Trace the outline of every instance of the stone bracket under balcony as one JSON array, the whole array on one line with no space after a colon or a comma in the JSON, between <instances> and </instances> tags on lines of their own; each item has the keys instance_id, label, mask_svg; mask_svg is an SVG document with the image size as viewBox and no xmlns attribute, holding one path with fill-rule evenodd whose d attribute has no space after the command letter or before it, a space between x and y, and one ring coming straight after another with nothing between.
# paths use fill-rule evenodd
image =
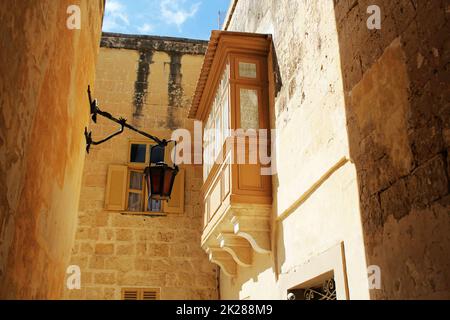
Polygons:
<instances>
[{"instance_id":1,"label":"stone bracket under balcony","mask_svg":"<svg viewBox=\"0 0 450 320\"><path fill-rule=\"evenodd\" d=\"M237 266L246 267L252 267L254 253L267 254L271 252L271 234L270 230L271 205L237 204L230 206L223 214L223 216L215 223L214 227L210 229L202 235L202 246L210 256L210 261L219 265L227 275L232 276L236 275Z\"/></svg>"},{"instance_id":2,"label":"stone bracket under balcony","mask_svg":"<svg viewBox=\"0 0 450 320\"><path fill-rule=\"evenodd\" d=\"M271 252L270 235L270 222L269 217L259 216L254 216L236 215L231 218L231 222L233 226L234 234L248 241L255 252L263 254L267 254Z\"/></svg>"},{"instance_id":3,"label":"stone bracket under balcony","mask_svg":"<svg viewBox=\"0 0 450 320\"><path fill-rule=\"evenodd\" d=\"M224 250L220 248L212 247L208 247L207 246L206 251L209 257L210 262L217 264L222 270L225 274L231 277L232 277L236 276L237 272L237 265L233 258L229 253Z\"/></svg>"},{"instance_id":4,"label":"stone bracket under balcony","mask_svg":"<svg viewBox=\"0 0 450 320\"><path fill-rule=\"evenodd\" d=\"M231 255L236 263L241 266L245 267L249 267L252 265L253 255L252 248L249 242L245 239L232 233L220 233L217 238L219 242L220 247Z\"/></svg>"}]
</instances>

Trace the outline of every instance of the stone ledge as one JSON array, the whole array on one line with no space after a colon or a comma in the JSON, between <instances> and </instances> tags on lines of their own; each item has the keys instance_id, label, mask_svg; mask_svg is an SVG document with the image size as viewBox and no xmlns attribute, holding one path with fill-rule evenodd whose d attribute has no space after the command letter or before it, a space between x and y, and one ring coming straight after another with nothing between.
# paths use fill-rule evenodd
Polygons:
<instances>
[{"instance_id":1,"label":"stone ledge","mask_svg":"<svg viewBox=\"0 0 450 320\"><path fill-rule=\"evenodd\" d=\"M183 38L166 37L143 35L133 35L114 33L107 33L103 32L100 46L106 48L126 49L135 50L163 51L166 52L178 52L183 54L204 55L209 41Z\"/></svg>"}]
</instances>

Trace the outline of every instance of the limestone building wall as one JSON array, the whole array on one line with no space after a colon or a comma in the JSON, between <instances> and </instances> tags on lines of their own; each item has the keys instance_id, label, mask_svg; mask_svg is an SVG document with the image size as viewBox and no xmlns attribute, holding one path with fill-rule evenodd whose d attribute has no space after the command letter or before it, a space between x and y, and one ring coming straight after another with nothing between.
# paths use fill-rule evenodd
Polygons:
<instances>
[{"instance_id":1,"label":"limestone building wall","mask_svg":"<svg viewBox=\"0 0 450 320\"><path fill-rule=\"evenodd\" d=\"M369 265L380 265L383 278L381 290L371 290L371 299L450 299L450 262L445 258L450 250L449 226L450 198L449 159L450 133L449 79L450 43L449 26L450 10L448 1L377 1L339 1L335 7L345 94L350 154L356 166L367 260ZM369 16L366 12L369 5L377 5L381 10L381 29L370 31L366 28L355 28Z\"/></svg>"},{"instance_id":2,"label":"limestone building wall","mask_svg":"<svg viewBox=\"0 0 450 320\"><path fill-rule=\"evenodd\" d=\"M160 299L217 299L217 279L216 270L200 247L200 236L202 220L202 210L200 206L200 189L202 182L202 165L181 165L185 172L184 199L184 209L182 213L169 213L163 216L135 215L122 211L109 211L105 209L105 198L107 182L108 166L114 164L126 165L129 161L129 144L131 140L152 142L129 130L106 143L93 147L86 159L83 176L76 239L70 264L81 266L81 290L66 290L65 297L69 299L121 299L121 289L126 288L155 288L161 290ZM203 60L206 42L182 39L104 34L102 38L94 96L99 102L102 109L118 117L123 117L140 129L166 139L170 138L172 130L180 127L193 131L193 121L187 119L187 112ZM118 130L118 125L99 117L97 124L90 123L94 139L98 139Z\"/></svg>"},{"instance_id":3,"label":"limestone building wall","mask_svg":"<svg viewBox=\"0 0 450 320\"><path fill-rule=\"evenodd\" d=\"M278 174L273 177L273 255L255 255L254 267L238 269L238 277L233 279L221 274L221 298L285 298L287 288L312 286L325 270L344 275L345 280L335 283L345 292L340 298L360 299L375 298L449 298L450 268L445 257L450 247L449 222L448 102L448 31L448 7L444 1L349 1L237 0L231 4L226 30L272 34L276 59L275 109L271 111L272 127L277 129L276 145ZM369 30L366 25L368 5L377 4L381 8L382 30ZM381 271L381 290L368 290L367 266L378 265Z\"/></svg>"},{"instance_id":4,"label":"limestone building wall","mask_svg":"<svg viewBox=\"0 0 450 320\"><path fill-rule=\"evenodd\" d=\"M66 0L14 1L6 0L0 2L0 41L1 45L0 60L0 105L0 299L56 299L61 297L64 284L64 277L75 232L84 156L84 145L83 128L88 122L88 113L79 111L86 106L86 91L88 84L93 84L101 31L104 4L103 0ZM80 10L80 29L68 29L67 24L68 17L67 8L76 4Z\"/></svg>"},{"instance_id":5,"label":"limestone building wall","mask_svg":"<svg viewBox=\"0 0 450 320\"><path fill-rule=\"evenodd\" d=\"M277 174L272 176L273 192L272 255L256 255L253 268L239 268L237 280L221 275L221 297L261 299L267 298L286 299L287 289L319 279L327 272L334 271L336 279L346 266L348 289L343 290L344 297L365 299L369 297L363 241L358 202L358 191L354 164L350 161L345 116L345 100L340 65L338 39L335 27L333 1L250 1L245 0L237 2L227 30L272 34L276 59L275 109L271 111L271 126L276 129L276 152ZM340 252L343 246L342 254L335 255L336 250ZM327 256L325 263L321 262L323 256ZM343 259L347 261L346 265L341 264ZM336 286L344 287L340 282Z\"/></svg>"}]
</instances>

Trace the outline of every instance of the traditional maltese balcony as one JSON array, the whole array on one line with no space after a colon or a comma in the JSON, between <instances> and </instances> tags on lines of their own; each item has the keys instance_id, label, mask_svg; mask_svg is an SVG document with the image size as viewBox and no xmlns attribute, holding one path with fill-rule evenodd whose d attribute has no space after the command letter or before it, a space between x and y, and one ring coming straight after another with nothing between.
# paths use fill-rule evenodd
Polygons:
<instances>
[{"instance_id":1,"label":"traditional maltese balcony","mask_svg":"<svg viewBox=\"0 0 450 320\"><path fill-rule=\"evenodd\" d=\"M272 203L271 176L267 169L268 164L261 160L260 154L267 155L270 149L268 72L269 68L271 41L270 36L264 35L215 31L212 35L189 116L202 121L204 130L203 137L204 183L202 190L204 205L204 228L201 241L202 247L209 255L211 261L219 265L224 273L230 276L235 276L239 267L248 267L252 265L254 253L268 254L271 250L270 240Z\"/></svg>"}]
</instances>

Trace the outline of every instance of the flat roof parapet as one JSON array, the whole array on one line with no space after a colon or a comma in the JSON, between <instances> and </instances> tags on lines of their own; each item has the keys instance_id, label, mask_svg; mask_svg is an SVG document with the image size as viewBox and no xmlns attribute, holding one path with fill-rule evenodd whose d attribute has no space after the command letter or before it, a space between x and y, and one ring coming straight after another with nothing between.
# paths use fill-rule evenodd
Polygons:
<instances>
[{"instance_id":1,"label":"flat roof parapet","mask_svg":"<svg viewBox=\"0 0 450 320\"><path fill-rule=\"evenodd\" d=\"M101 40L101 47L108 48L126 49L133 50L141 50L145 49L154 51L177 52L184 54L204 55L208 46L208 41L202 40L184 38L168 37L145 35L136 35L113 33L109 33L103 32Z\"/></svg>"}]
</instances>

